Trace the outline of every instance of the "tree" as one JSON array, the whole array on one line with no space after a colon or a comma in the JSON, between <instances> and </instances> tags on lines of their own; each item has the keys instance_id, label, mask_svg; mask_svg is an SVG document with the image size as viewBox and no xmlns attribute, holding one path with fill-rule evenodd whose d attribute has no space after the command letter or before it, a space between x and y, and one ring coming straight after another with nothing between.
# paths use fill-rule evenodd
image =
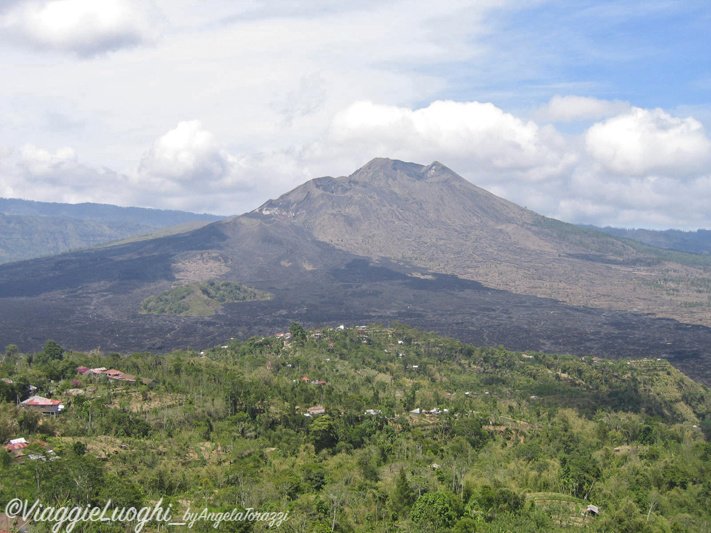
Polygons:
<instances>
[{"instance_id":1,"label":"tree","mask_svg":"<svg viewBox=\"0 0 711 533\"><path fill-rule=\"evenodd\" d=\"M324 449L329 449L335 445L338 441L338 438L332 418L328 415L322 415L315 419L310 428L310 432L313 443L317 452L319 452Z\"/></svg>"},{"instance_id":2,"label":"tree","mask_svg":"<svg viewBox=\"0 0 711 533\"><path fill-rule=\"evenodd\" d=\"M478 492L475 499L477 509L488 512L491 516L501 513L516 513L522 510L525 503L525 498L521 495L507 488L496 488L489 485L484 485Z\"/></svg>"},{"instance_id":3,"label":"tree","mask_svg":"<svg viewBox=\"0 0 711 533\"><path fill-rule=\"evenodd\" d=\"M393 511L400 516L405 516L410 510L416 498L405 473L404 468L401 468L397 478L395 488L391 499Z\"/></svg>"},{"instance_id":4,"label":"tree","mask_svg":"<svg viewBox=\"0 0 711 533\"><path fill-rule=\"evenodd\" d=\"M41 364L47 364L53 361L62 360L65 350L53 340L48 340L45 345L43 351L37 354L37 362Z\"/></svg>"},{"instance_id":5,"label":"tree","mask_svg":"<svg viewBox=\"0 0 711 533\"><path fill-rule=\"evenodd\" d=\"M18 346L14 344L11 344L6 347L5 352L5 357L3 358L3 362L8 361L12 361L13 358L18 354L19 350Z\"/></svg>"},{"instance_id":6,"label":"tree","mask_svg":"<svg viewBox=\"0 0 711 533\"><path fill-rule=\"evenodd\" d=\"M330 510L332 519L331 522L331 532L335 531L337 514L340 509L347 504L351 496L350 488L342 481L336 484L331 484L325 489L324 496L330 504Z\"/></svg>"},{"instance_id":7,"label":"tree","mask_svg":"<svg viewBox=\"0 0 711 533\"><path fill-rule=\"evenodd\" d=\"M464 517L456 523L454 529L454 533L472 533L476 531L478 523L477 521L470 517Z\"/></svg>"},{"instance_id":8,"label":"tree","mask_svg":"<svg viewBox=\"0 0 711 533\"><path fill-rule=\"evenodd\" d=\"M18 430L17 414L17 408L11 403L0 402L0 442L3 443L10 439L15 438ZM2 450L1 456L9 455Z\"/></svg>"},{"instance_id":9,"label":"tree","mask_svg":"<svg viewBox=\"0 0 711 533\"><path fill-rule=\"evenodd\" d=\"M462 515L463 508L461 500L451 492L445 491L438 491L422 495L415 503L410 514L412 521L419 526L420 531L427 532L440 532L450 529Z\"/></svg>"},{"instance_id":10,"label":"tree","mask_svg":"<svg viewBox=\"0 0 711 533\"><path fill-rule=\"evenodd\" d=\"M480 450L490 438L489 433L483 429L483 421L479 418L459 418L453 425L452 430L452 434L456 436L460 436L466 439L471 446L476 450Z\"/></svg>"},{"instance_id":11,"label":"tree","mask_svg":"<svg viewBox=\"0 0 711 533\"><path fill-rule=\"evenodd\" d=\"M600 468L589 451L582 451L577 449L568 454L561 454L560 459L561 466L560 479L562 485L573 496L587 499L592 488L595 482L600 476Z\"/></svg>"},{"instance_id":12,"label":"tree","mask_svg":"<svg viewBox=\"0 0 711 533\"><path fill-rule=\"evenodd\" d=\"M86 453L87 449L87 445L81 441L75 441L72 445L72 451L73 451L75 455L80 456L84 455Z\"/></svg>"},{"instance_id":13,"label":"tree","mask_svg":"<svg viewBox=\"0 0 711 533\"><path fill-rule=\"evenodd\" d=\"M36 433L43 415L31 408L22 408L19 412L17 419L18 426L21 431L30 434Z\"/></svg>"},{"instance_id":14,"label":"tree","mask_svg":"<svg viewBox=\"0 0 711 533\"><path fill-rule=\"evenodd\" d=\"M302 326L302 325L296 322L292 322L290 326L290 331L292 338L296 341L301 342L305 342L307 337L306 332Z\"/></svg>"}]
</instances>

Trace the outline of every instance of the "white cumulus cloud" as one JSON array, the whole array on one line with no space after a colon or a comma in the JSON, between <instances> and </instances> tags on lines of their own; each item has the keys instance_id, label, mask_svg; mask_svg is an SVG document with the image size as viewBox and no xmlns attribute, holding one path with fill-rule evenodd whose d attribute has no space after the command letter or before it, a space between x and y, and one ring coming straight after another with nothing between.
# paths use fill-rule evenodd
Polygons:
<instances>
[{"instance_id":1,"label":"white cumulus cloud","mask_svg":"<svg viewBox=\"0 0 711 533\"><path fill-rule=\"evenodd\" d=\"M70 147L63 147L53 150L42 148L32 144L26 144L16 151L5 151L0 154L0 167L3 171L0 177L0 196L27 198L43 201L76 203L77 202L106 202L107 197L115 198L118 204L125 198L127 177L105 168L94 168L81 163L75 150Z\"/></svg>"},{"instance_id":2,"label":"white cumulus cloud","mask_svg":"<svg viewBox=\"0 0 711 533\"><path fill-rule=\"evenodd\" d=\"M490 103L438 101L422 109L377 104L360 100L337 113L326 136L298 154L305 167L318 174L349 173L372 157L385 156L425 164L437 159L474 183L510 200L546 215L577 223L614 224L627 226L692 228L708 226L706 200L711 179L710 141L699 122L692 118L679 118L661 110L651 110L620 106L619 112L606 120L593 124L580 134L559 132L553 125L545 126L504 111ZM615 107L584 100L589 106L587 116L613 112Z\"/></svg>"},{"instance_id":3,"label":"white cumulus cloud","mask_svg":"<svg viewBox=\"0 0 711 533\"><path fill-rule=\"evenodd\" d=\"M141 161L140 168L141 173L180 182L188 182L196 179L210 181L219 180L229 173L234 161L230 155L216 146L213 135L204 129L198 120L180 122L176 127L157 139L150 150Z\"/></svg>"},{"instance_id":4,"label":"white cumulus cloud","mask_svg":"<svg viewBox=\"0 0 711 533\"><path fill-rule=\"evenodd\" d=\"M649 110L633 107L629 112L596 124L587 131L585 138L586 149L589 155L604 168L616 174L639 176L646 174L660 174L676 176L693 175L699 173L711 163L711 141L706 135L703 125L693 118L676 118L660 109Z\"/></svg>"},{"instance_id":5,"label":"white cumulus cloud","mask_svg":"<svg viewBox=\"0 0 711 533\"><path fill-rule=\"evenodd\" d=\"M611 101L594 98L571 95L564 96L556 95L546 104L537 109L534 115L536 119L546 122L572 122L588 120L599 120L620 114L626 111L631 107L628 103L617 100Z\"/></svg>"},{"instance_id":6,"label":"white cumulus cloud","mask_svg":"<svg viewBox=\"0 0 711 533\"><path fill-rule=\"evenodd\" d=\"M32 0L25 2L17 3L0 17L0 25L6 37L38 49L52 49L75 54L84 57L89 57L102 53L154 41L156 39L161 21L161 16L151 0Z\"/></svg>"},{"instance_id":7,"label":"white cumulus cloud","mask_svg":"<svg viewBox=\"0 0 711 533\"><path fill-rule=\"evenodd\" d=\"M531 121L525 121L504 111L490 103L470 102L436 101L425 108L414 110L408 108L375 104L367 100L355 103L337 115L332 124L330 142L342 151L356 151L364 155L390 157L427 162L437 159L463 172L474 172L478 175L495 172L513 173L528 172L531 178L540 178L552 173L557 174L571 162L565 150L565 139L553 127L542 127Z\"/></svg>"},{"instance_id":8,"label":"white cumulus cloud","mask_svg":"<svg viewBox=\"0 0 711 533\"><path fill-rule=\"evenodd\" d=\"M64 167L75 163L77 158L75 150L70 147L63 147L58 149L53 152L30 144L25 144L20 151L20 164L29 171L32 176L47 176Z\"/></svg>"},{"instance_id":9,"label":"white cumulus cloud","mask_svg":"<svg viewBox=\"0 0 711 533\"><path fill-rule=\"evenodd\" d=\"M285 191L275 187L290 172L297 172L293 159L288 153L255 153L234 155L219 144L212 133L204 128L199 120L181 122L156 140L143 157L135 174L131 176L133 198L141 205L158 205L165 208L199 211L209 211L222 214L239 214L262 203L266 191L280 194Z\"/></svg>"}]
</instances>

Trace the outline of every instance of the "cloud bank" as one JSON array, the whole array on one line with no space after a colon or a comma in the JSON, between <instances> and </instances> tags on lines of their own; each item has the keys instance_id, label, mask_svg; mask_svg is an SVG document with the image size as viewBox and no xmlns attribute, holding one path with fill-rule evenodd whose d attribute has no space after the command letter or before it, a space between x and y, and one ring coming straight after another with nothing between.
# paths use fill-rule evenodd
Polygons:
<instances>
[{"instance_id":1,"label":"cloud bank","mask_svg":"<svg viewBox=\"0 0 711 533\"><path fill-rule=\"evenodd\" d=\"M437 159L474 183L540 213L574 222L627 226L695 228L708 226L706 199L711 193L711 140L701 124L691 117L676 117L660 109L625 108L620 114L590 124L581 134L571 134L515 116L490 103L438 101L419 109L357 101L336 113L320 138L305 144L259 152L237 152L196 120L182 121L155 139L143 154L134 171L123 174L82 164L75 150L67 147L49 150L27 144L18 152L0 155L0 164L6 169L0 192L3 196L19 196L41 189L43 201L104 201L110 193L123 205L150 205L158 207L235 214L247 211L314 176L348 174L374 157L390 157L426 164Z\"/></svg>"},{"instance_id":2,"label":"cloud bank","mask_svg":"<svg viewBox=\"0 0 711 533\"><path fill-rule=\"evenodd\" d=\"M0 24L6 39L31 47L70 53L83 57L89 57L108 52L152 42L157 38L160 19L159 12L150 0L31 0L13 4L8 11L0 16Z\"/></svg>"}]
</instances>

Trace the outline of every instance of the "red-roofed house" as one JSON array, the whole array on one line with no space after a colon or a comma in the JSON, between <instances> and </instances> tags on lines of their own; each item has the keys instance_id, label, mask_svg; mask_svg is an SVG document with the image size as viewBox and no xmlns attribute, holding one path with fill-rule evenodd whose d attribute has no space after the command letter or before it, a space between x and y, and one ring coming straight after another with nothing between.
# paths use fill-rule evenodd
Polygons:
<instances>
[{"instance_id":1,"label":"red-roofed house","mask_svg":"<svg viewBox=\"0 0 711 533\"><path fill-rule=\"evenodd\" d=\"M33 396L22 402L21 401L21 406L27 408L31 408L41 412L46 415L56 415L59 411L60 401L48 399L40 396Z\"/></svg>"},{"instance_id":2,"label":"red-roofed house","mask_svg":"<svg viewBox=\"0 0 711 533\"><path fill-rule=\"evenodd\" d=\"M4 450L5 449L10 452L14 452L25 448L29 446L30 445L26 442L19 442L15 443L11 443L4 446Z\"/></svg>"}]
</instances>

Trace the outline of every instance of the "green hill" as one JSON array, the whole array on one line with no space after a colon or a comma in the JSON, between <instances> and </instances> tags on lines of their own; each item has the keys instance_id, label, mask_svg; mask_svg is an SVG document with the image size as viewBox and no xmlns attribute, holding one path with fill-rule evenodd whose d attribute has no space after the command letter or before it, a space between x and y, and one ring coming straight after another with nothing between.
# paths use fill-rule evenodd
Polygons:
<instances>
[{"instance_id":1,"label":"green hill","mask_svg":"<svg viewBox=\"0 0 711 533\"><path fill-rule=\"evenodd\" d=\"M285 531L535 532L540 531L705 531L711 522L711 445L710 392L661 360L614 361L476 347L400 325L305 331L293 323L290 334L237 341L203 351L179 350L165 356L138 354L64 353L50 342L46 350L29 358L9 346L0 373L0 441L24 436L31 444L22 460L0 452L0 507L15 498L79 505L148 505L161 499L180 517L187 510L281 512L289 514L280 526ZM29 383L39 388L34 394L53 395L67 407L59 416L43 419L14 405L29 395ZM116 368L136 381L110 381L104 376L77 375L77 366ZM231 522L228 531L271 531L265 522ZM210 523L195 523L199 531L210 531ZM591 504L600 514L585 513ZM27 459L30 453L47 461Z\"/></svg>"}]
</instances>

